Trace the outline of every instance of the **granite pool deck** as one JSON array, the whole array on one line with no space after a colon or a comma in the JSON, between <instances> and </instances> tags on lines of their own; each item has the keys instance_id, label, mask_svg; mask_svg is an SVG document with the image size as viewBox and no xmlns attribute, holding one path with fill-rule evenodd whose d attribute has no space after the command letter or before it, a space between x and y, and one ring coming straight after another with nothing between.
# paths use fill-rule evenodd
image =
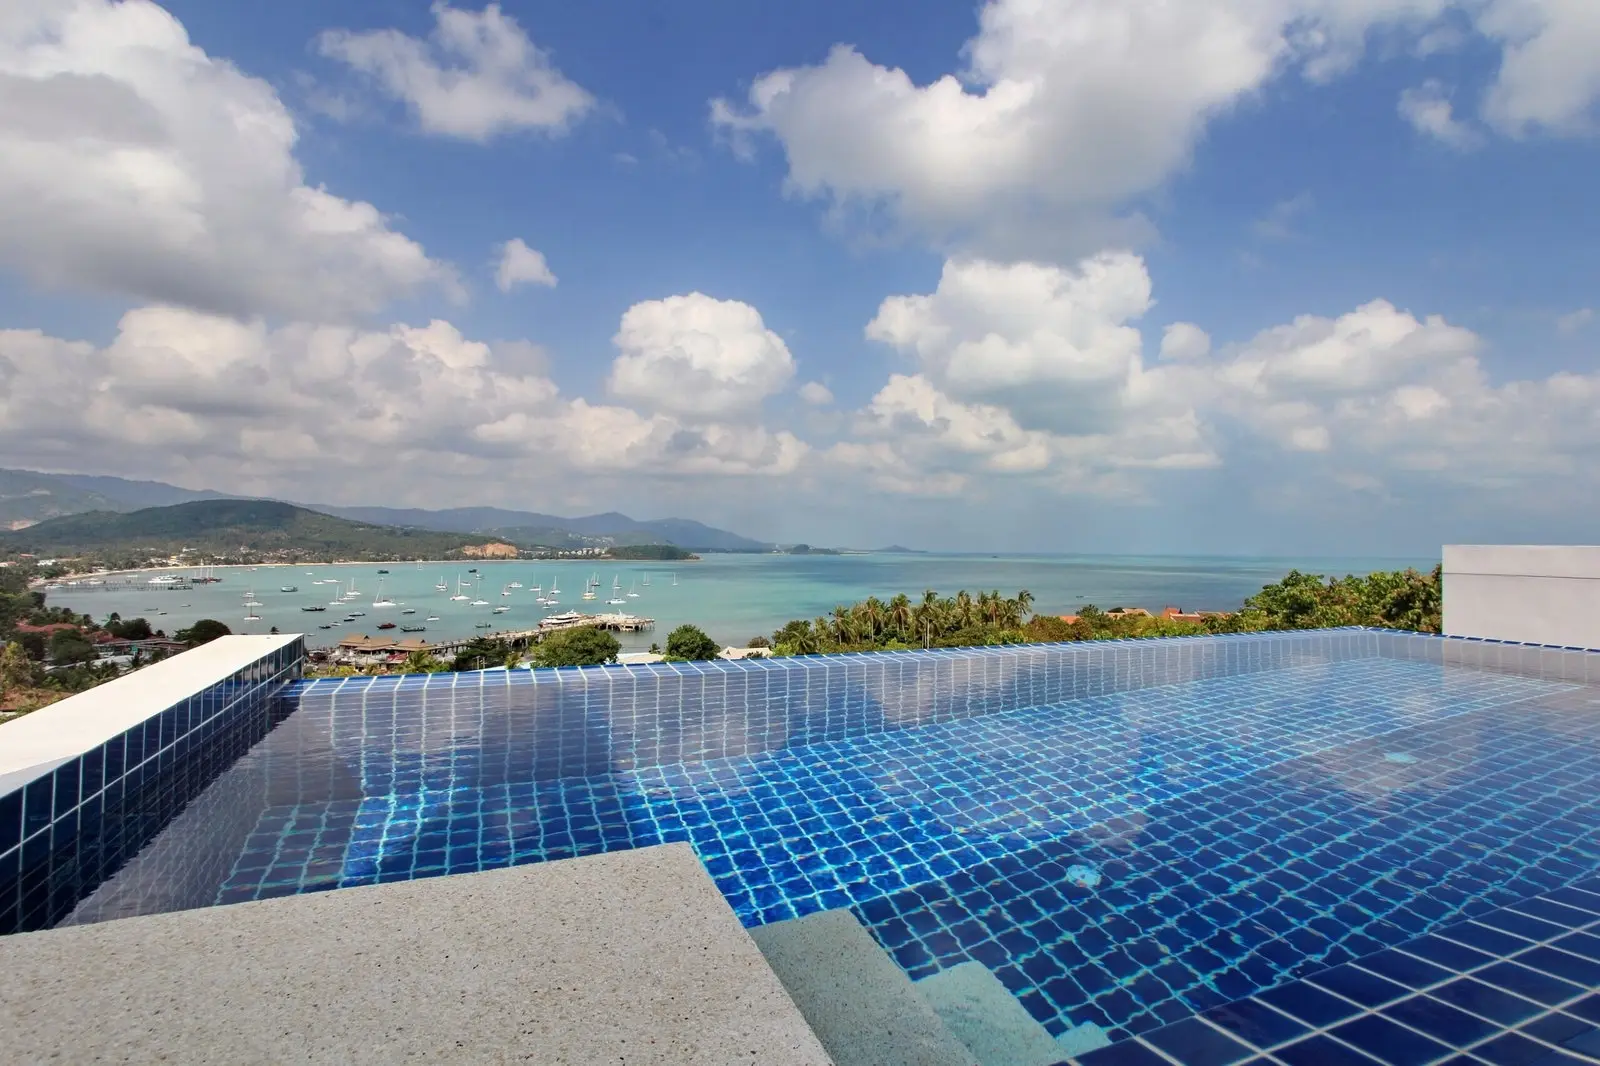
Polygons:
<instances>
[{"instance_id":1,"label":"granite pool deck","mask_svg":"<svg viewBox=\"0 0 1600 1066\"><path fill-rule=\"evenodd\" d=\"M0 1025L8 1061L274 1063L498 1062L668 1064L828 1064L830 1058L687 844L672 844L554 862L125 919L0 938Z\"/></svg>"}]
</instances>

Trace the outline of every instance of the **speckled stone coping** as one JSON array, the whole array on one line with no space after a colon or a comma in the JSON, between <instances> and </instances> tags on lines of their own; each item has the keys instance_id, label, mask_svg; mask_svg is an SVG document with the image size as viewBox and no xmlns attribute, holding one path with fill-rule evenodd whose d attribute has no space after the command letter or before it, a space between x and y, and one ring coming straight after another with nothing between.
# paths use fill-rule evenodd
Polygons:
<instances>
[{"instance_id":1,"label":"speckled stone coping","mask_svg":"<svg viewBox=\"0 0 1600 1066\"><path fill-rule=\"evenodd\" d=\"M7 1061L273 1063L508 1062L666 1064L828 1064L828 1056L686 843L554 862L135 918L0 938L0 1027Z\"/></svg>"}]
</instances>

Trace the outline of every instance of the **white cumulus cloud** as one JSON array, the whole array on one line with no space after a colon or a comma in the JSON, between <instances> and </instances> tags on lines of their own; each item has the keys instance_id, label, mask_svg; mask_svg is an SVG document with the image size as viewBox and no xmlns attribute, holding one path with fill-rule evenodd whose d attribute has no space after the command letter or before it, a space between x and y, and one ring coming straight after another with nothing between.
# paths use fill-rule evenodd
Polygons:
<instances>
[{"instance_id":1,"label":"white cumulus cloud","mask_svg":"<svg viewBox=\"0 0 1600 1066\"><path fill-rule=\"evenodd\" d=\"M501 293L509 292L515 285L523 283L554 287L558 280L549 267L543 254L529 247L519 238L514 238L501 246L500 257L496 271L496 284Z\"/></svg>"},{"instance_id":2,"label":"white cumulus cloud","mask_svg":"<svg viewBox=\"0 0 1600 1066\"><path fill-rule=\"evenodd\" d=\"M1483 118L1500 131L1574 133L1589 129L1600 87L1600 6L1589 0L1093 0L988 0L980 7L978 32L963 48L964 67L922 84L846 45L838 45L818 64L769 70L755 79L743 101L712 100L712 119L743 155L753 154L758 137L774 138L786 156L789 193L826 202L837 212L881 216L939 244L999 258L1071 258L1140 232L1136 219L1116 217L1186 166L1196 145L1215 118L1252 103L1273 80L1293 71L1315 83L1338 77L1358 63L1373 33L1438 41L1440 30L1464 22L1501 50L1501 66L1483 101ZM1461 145L1469 137L1441 92L1427 87L1407 93L1401 112L1416 126Z\"/></svg>"},{"instance_id":3,"label":"white cumulus cloud","mask_svg":"<svg viewBox=\"0 0 1600 1066\"><path fill-rule=\"evenodd\" d=\"M1400 96L1398 108L1400 115L1416 130L1453 148L1464 150L1477 147L1482 139L1476 130L1456 118L1452 102L1440 81L1431 79L1420 86L1404 90Z\"/></svg>"},{"instance_id":4,"label":"white cumulus cloud","mask_svg":"<svg viewBox=\"0 0 1600 1066\"><path fill-rule=\"evenodd\" d=\"M1202 358L1211 352L1211 341L1209 335L1201 328L1191 323L1177 322L1167 326L1162 337L1159 356L1164 360L1192 360Z\"/></svg>"},{"instance_id":5,"label":"white cumulus cloud","mask_svg":"<svg viewBox=\"0 0 1600 1066\"><path fill-rule=\"evenodd\" d=\"M320 319L368 313L428 282L454 283L451 271L401 232L372 204L343 198L307 181L294 155L295 123L272 87L193 45L179 21L148 0L28 0L0 12L0 263L40 284L85 289L242 315L268 312Z\"/></svg>"},{"instance_id":6,"label":"white cumulus cloud","mask_svg":"<svg viewBox=\"0 0 1600 1066\"><path fill-rule=\"evenodd\" d=\"M1319 0L1215 0L1205 3L1173 3L1168 0L990 0L979 9L979 32L965 46L966 68L920 85L903 70L879 65L850 46L837 45L819 65L774 70L756 78L744 102L713 101L712 118L745 151L758 133L776 137L788 159L788 187L795 195L826 199L838 207L885 207L905 226L939 240L955 239L989 255L1046 243L1078 252L1105 238L1105 218L1134 196L1152 190L1185 165L1209 121L1242 103L1282 70L1297 67L1314 79L1332 76L1358 58L1367 29L1384 22L1425 22L1445 6L1448 0L1369 0L1356 4Z\"/></svg>"},{"instance_id":7,"label":"white cumulus cloud","mask_svg":"<svg viewBox=\"0 0 1600 1066\"><path fill-rule=\"evenodd\" d=\"M812 381L802 385L798 391L801 399L807 403L816 406L823 406L833 403L834 395L823 383Z\"/></svg>"},{"instance_id":8,"label":"white cumulus cloud","mask_svg":"<svg viewBox=\"0 0 1600 1066\"><path fill-rule=\"evenodd\" d=\"M53 337L36 330L0 330L0 451L15 463L49 469L92 469L129 476L156 477L299 499L373 494L410 500L463 478L535 477L550 485L578 475L780 475L795 472L808 449L794 434L750 423L684 418L568 397L545 375L539 351L524 342L488 343L468 337L447 320L370 330L299 322L280 326L164 306L147 306L125 313L113 340L104 346Z\"/></svg>"},{"instance_id":9,"label":"white cumulus cloud","mask_svg":"<svg viewBox=\"0 0 1600 1066\"><path fill-rule=\"evenodd\" d=\"M483 143L503 133L531 130L558 134L595 108L595 97L561 73L515 21L494 2L476 13L436 1L431 8L437 24L427 41L390 29L362 32L330 29L318 37L319 51L365 75L386 95L407 105L425 132Z\"/></svg>"},{"instance_id":10,"label":"white cumulus cloud","mask_svg":"<svg viewBox=\"0 0 1600 1066\"><path fill-rule=\"evenodd\" d=\"M612 394L646 409L682 415L740 418L756 414L763 399L786 388L794 373L794 359L782 339L766 327L759 312L749 304L693 293L637 303L625 312L613 341L619 350L608 381Z\"/></svg>"}]
</instances>

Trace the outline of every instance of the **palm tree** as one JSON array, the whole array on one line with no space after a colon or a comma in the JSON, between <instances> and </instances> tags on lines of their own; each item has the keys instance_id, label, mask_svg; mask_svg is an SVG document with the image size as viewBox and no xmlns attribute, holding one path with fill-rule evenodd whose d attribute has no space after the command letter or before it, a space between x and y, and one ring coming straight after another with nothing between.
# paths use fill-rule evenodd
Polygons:
<instances>
[{"instance_id":1,"label":"palm tree","mask_svg":"<svg viewBox=\"0 0 1600 1066\"><path fill-rule=\"evenodd\" d=\"M871 641L876 641L887 618L887 613L884 603L875 596L869 596L858 608L858 617L864 624L865 634Z\"/></svg>"},{"instance_id":2,"label":"palm tree","mask_svg":"<svg viewBox=\"0 0 1600 1066\"><path fill-rule=\"evenodd\" d=\"M849 644L854 636L854 627L850 609L842 605L835 607L832 618L833 635L839 644Z\"/></svg>"},{"instance_id":3,"label":"palm tree","mask_svg":"<svg viewBox=\"0 0 1600 1066\"><path fill-rule=\"evenodd\" d=\"M954 598L954 620L959 628L968 628L974 620L976 607L971 597L965 590L960 590Z\"/></svg>"},{"instance_id":4,"label":"palm tree","mask_svg":"<svg viewBox=\"0 0 1600 1066\"><path fill-rule=\"evenodd\" d=\"M914 612L909 599L905 594L901 593L893 597L889 604L888 621L902 640L905 638L913 620Z\"/></svg>"}]
</instances>

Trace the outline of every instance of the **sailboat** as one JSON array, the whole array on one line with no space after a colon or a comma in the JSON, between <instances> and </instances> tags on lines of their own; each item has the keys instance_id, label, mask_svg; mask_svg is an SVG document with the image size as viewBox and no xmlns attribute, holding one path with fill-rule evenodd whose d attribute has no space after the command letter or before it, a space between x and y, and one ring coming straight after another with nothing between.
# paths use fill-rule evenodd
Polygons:
<instances>
[{"instance_id":1,"label":"sailboat","mask_svg":"<svg viewBox=\"0 0 1600 1066\"><path fill-rule=\"evenodd\" d=\"M387 608L397 606L396 602L385 597L383 593L383 581L380 577L378 591L376 597L372 603L373 608Z\"/></svg>"},{"instance_id":2,"label":"sailboat","mask_svg":"<svg viewBox=\"0 0 1600 1066\"><path fill-rule=\"evenodd\" d=\"M650 576L648 572L643 576L642 585L648 588L651 584Z\"/></svg>"},{"instance_id":3,"label":"sailboat","mask_svg":"<svg viewBox=\"0 0 1600 1066\"><path fill-rule=\"evenodd\" d=\"M676 572L673 572L671 586L676 587L679 583L677 577Z\"/></svg>"},{"instance_id":4,"label":"sailboat","mask_svg":"<svg viewBox=\"0 0 1600 1066\"><path fill-rule=\"evenodd\" d=\"M453 601L465 601L470 598L463 593L463 583L460 575L458 573L457 586L457 593L449 598Z\"/></svg>"},{"instance_id":5,"label":"sailboat","mask_svg":"<svg viewBox=\"0 0 1600 1066\"><path fill-rule=\"evenodd\" d=\"M342 605L344 598L342 591L342 583L336 580L333 582L340 591L336 592L334 601L330 601L330 605Z\"/></svg>"},{"instance_id":6,"label":"sailboat","mask_svg":"<svg viewBox=\"0 0 1600 1066\"><path fill-rule=\"evenodd\" d=\"M248 608L253 608L263 606L262 602L256 599L252 588L247 593L243 605Z\"/></svg>"},{"instance_id":7,"label":"sailboat","mask_svg":"<svg viewBox=\"0 0 1600 1066\"><path fill-rule=\"evenodd\" d=\"M442 574L434 587L436 591L443 592L448 591L448 586Z\"/></svg>"},{"instance_id":8,"label":"sailboat","mask_svg":"<svg viewBox=\"0 0 1600 1066\"><path fill-rule=\"evenodd\" d=\"M640 594L634 585L630 583L630 588L627 594L626 594L628 598L638 598Z\"/></svg>"},{"instance_id":9,"label":"sailboat","mask_svg":"<svg viewBox=\"0 0 1600 1066\"><path fill-rule=\"evenodd\" d=\"M260 616L251 608L244 617L244 621L260 621Z\"/></svg>"},{"instance_id":10,"label":"sailboat","mask_svg":"<svg viewBox=\"0 0 1600 1066\"><path fill-rule=\"evenodd\" d=\"M508 585L502 588L501 597L507 597L511 595L511 587L512 586Z\"/></svg>"},{"instance_id":11,"label":"sailboat","mask_svg":"<svg viewBox=\"0 0 1600 1066\"><path fill-rule=\"evenodd\" d=\"M513 580L506 587L509 589L520 589L524 587L521 582Z\"/></svg>"},{"instance_id":12,"label":"sailboat","mask_svg":"<svg viewBox=\"0 0 1600 1066\"><path fill-rule=\"evenodd\" d=\"M353 577L350 586L349 590L344 593L344 599L349 600L357 599L360 595L356 587L356 578Z\"/></svg>"},{"instance_id":13,"label":"sailboat","mask_svg":"<svg viewBox=\"0 0 1600 1066\"><path fill-rule=\"evenodd\" d=\"M475 581L475 590L474 595L477 597L471 602L470 606L484 606L488 605L488 601L482 599L478 591L478 585Z\"/></svg>"}]
</instances>

